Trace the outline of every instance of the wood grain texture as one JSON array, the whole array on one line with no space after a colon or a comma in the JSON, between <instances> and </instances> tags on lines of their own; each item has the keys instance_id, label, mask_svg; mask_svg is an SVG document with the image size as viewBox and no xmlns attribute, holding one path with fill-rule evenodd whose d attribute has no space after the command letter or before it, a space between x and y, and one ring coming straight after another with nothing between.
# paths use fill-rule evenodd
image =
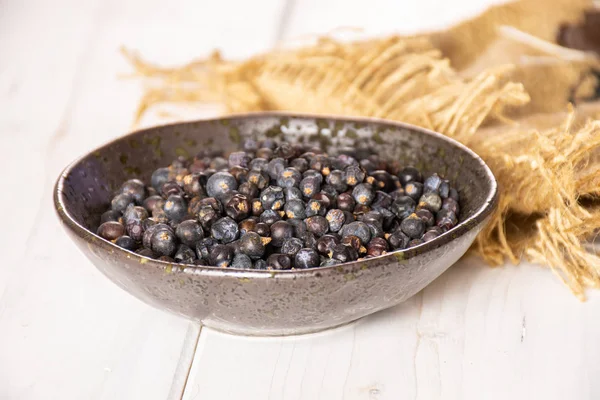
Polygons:
<instances>
[{"instance_id":1,"label":"wood grain texture","mask_svg":"<svg viewBox=\"0 0 600 400\"><path fill-rule=\"evenodd\" d=\"M76 157L129 130L141 91L140 83L123 81L117 75L131 70L118 51L121 44L137 45L151 58L181 62L206 52L220 42L225 43L231 56L243 56L269 46L274 42L275 25L246 17L251 7L234 1L214 2L117 0L29 0L0 2L0 166L4 182L14 195L0 197L2 209L16 211L7 213L2 221L12 228L0 232L4 257L0 271L0 399L181 399L200 331L198 326L145 305L113 285L79 253L60 227L52 206L52 186L61 169ZM265 2L260 16L267 22L278 19L282 4L276 0ZM233 16L231 11L237 7L242 14ZM198 118L212 114L195 112ZM230 15L227 22L217 16Z\"/></svg>"}]
</instances>

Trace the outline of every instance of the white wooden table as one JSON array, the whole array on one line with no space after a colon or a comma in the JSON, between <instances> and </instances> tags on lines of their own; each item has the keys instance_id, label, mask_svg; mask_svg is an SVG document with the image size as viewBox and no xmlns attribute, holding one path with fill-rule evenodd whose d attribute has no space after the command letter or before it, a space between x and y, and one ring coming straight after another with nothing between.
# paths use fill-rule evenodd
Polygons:
<instances>
[{"instance_id":1,"label":"white wooden table","mask_svg":"<svg viewBox=\"0 0 600 400\"><path fill-rule=\"evenodd\" d=\"M219 47L230 57L242 57L273 47L277 42L310 33L326 32L338 26L361 26L373 34L441 28L478 12L489 2L474 0L457 2L377 0L366 1L324 0L193 1L189 0L0 0L0 164L2 180L0 246L0 399L248 399L387 399L600 399L600 293L591 292L588 302L580 304L549 270L527 265L490 269L473 257L461 261L421 293L401 305L333 331L299 337L251 339L221 334L149 307L111 284L79 253L60 228L51 205L52 186L61 169L76 156L127 131L142 88L140 82L119 80L116 75L130 71L117 49L122 44L138 49L149 59L175 65Z\"/></svg>"}]
</instances>

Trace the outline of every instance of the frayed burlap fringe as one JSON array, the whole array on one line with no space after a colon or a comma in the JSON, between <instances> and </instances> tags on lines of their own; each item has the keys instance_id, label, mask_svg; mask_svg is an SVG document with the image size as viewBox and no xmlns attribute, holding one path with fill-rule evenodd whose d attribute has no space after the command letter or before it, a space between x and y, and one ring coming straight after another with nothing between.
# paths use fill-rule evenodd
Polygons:
<instances>
[{"instance_id":1,"label":"frayed burlap fringe","mask_svg":"<svg viewBox=\"0 0 600 400\"><path fill-rule=\"evenodd\" d=\"M450 31L444 42L439 34L412 38L396 37L348 43L322 37L314 46L291 50L278 50L240 62L224 61L218 53L178 68L161 68L142 61L135 53L124 51L139 76L146 77L151 84L138 108L138 119L152 106L162 103L222 103L228 112L279 110L370 116L405 121L444 133L470 146L486 160L498 179L501 191L500 205L492 221L479 236L475 248L490 264L501 264L508 260L517 263L523 258L551 267L579 298L584 298L584 287L600 287L600 257L587 251L586 244L600 226L600 212L594 208L594 201L600 193L600 121L585 121L581 112L571 111L561 114L568 102L577 96L577 86L584 86L582 98L592 93L597 82L587 82L594 58L534 41L521 43L519 53L488 57L488 61L475 60L489 46L507 47L490 36L475 49L459 47L450 58L462 68L455 71L447 57L448 46L473 29L463 26ZM536 34L531 18L520 18L514 5L509 5L511 18L521 21L517 28ZM541 73L558 80L551 91L539 85ZM562 11L569 9L569 19L582 10L579 3L570 8L559 1ZM519 54L534 57L536 62L522 61ZM518 30L508 40L513 42L521 37ZM524 10L531 7L532 1L524 1ZM589 116L600 107L593 107L585 113ZM532 103L526 88L532 93Z\"/></svg>"}]
</instances>

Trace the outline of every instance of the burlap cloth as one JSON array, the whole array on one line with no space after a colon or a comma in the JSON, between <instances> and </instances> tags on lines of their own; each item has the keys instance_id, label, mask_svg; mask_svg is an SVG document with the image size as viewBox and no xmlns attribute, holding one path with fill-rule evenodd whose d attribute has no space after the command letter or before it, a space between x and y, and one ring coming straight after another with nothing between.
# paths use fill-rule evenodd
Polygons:
<instances>
[{"instance_id":1,"label":"burlap cloth","mask_svg":"<svg viewBox=\"0 0 600 400\"><path fill-rule=\"evenodd\" d=\"M489 264L517 263L524 259L550 267L579 298L583 299L585 287L600 287L600 258L590 248L600 222L600 211L597 200L600 193L600 119L600 103L593 103L598 96L598 54L577 49L594 50L594 18L583 11L594 6L587 0L524 0L492 8L476 18L445 31L410 37L395 36L348 43L324 36L304 48L280 49L242 61L223 61L218 52L179 68L165 69L146 63L133 53L126 51L138 75L152 78L139 108L138 118L152 106L161 103L223 103L229 112L272 110L371 116L405 121L441 132L468 145L483 157L498 178L501 192L500 205L490 224L479 236L474 248ZM556 40L571 47L559 46Z\"/></svg>"}]
</instances>

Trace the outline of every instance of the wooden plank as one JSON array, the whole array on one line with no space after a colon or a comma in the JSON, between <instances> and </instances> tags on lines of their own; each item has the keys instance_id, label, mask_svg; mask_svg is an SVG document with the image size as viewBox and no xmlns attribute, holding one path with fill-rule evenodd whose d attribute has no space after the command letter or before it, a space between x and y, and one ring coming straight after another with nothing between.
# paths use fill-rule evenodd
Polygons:
<instances>
[{"instance_id":1,"label":"wooden plank","mask_svg":"<svg viewBox=\"0 0 600 400\"><path fill-rule=\"evenodd\" d=\"M278 19L280 2L276 0L265 2L259 13L268 21L260 23L251 18L251 6L228 1L210 5L182 0L166 3L157 0L141 1L58 0L51 3L40 0L3 2L0 17L0 133L0 169L12 172L4 176L3 184L14 189L15 198L1 197L3 210L16 209L16 213L6 213L4 221L12 230L0 232L0 241L5 254L0 273L0 398L21 399L180 399L199 335L199 326L145 305L117 288L91 266L69 241L59 225L51 205L51 193L54 181L63 167L78 155L128 130L141 92L140 83L119 81L117 74L130 70L118 51L120 45L138 46L155 61L166 59L175 62L190 59L222 42L228 46L227 55L239 56L260 50L274 40L275 25L266 22ZM236 6L244 16L232 16ZM216 17L230 14L229 22ZM244 42L238 40L243 30Z\"/></svg>"}]
</instances>

